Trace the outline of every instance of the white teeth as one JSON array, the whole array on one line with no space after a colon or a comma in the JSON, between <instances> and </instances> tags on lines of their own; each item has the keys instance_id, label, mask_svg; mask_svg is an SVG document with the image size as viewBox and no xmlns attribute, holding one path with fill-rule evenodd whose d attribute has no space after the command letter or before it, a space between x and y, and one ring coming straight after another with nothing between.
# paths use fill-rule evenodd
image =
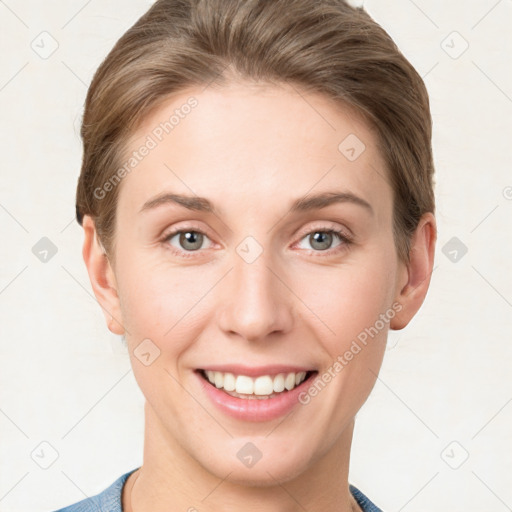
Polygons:
<instances>
[{"instance_id":1,"label":"white teeth","mask_svg":"<svg viewBox=\"0 0 512 512\"><path fill-rule=\"evenodd\" d=\"M237 393L246 394L253 394L254 384L253 379L247 376L240 375L236 379L236 385L235 389Z\"/></svg>"},{"instance_id":2,"label":"white teeth","mask_svg":"<svg viewBox=\"0 0 512 512\"><path fill-rule=\"evenodd\" d=\"M220 372L215 372L214 377L214 382L216 387L219 388L223 387L224 381L224 375Z\"/></svg>"},{"instance_id":3,"label":"white teeth","mask_svg":"<svg viewBox=\"0 0 512 512\"><path fill-rule=\"evenodd\" d=\"M235 391L236 387L236 380L235 376L231 373L225 373L224 376L224 387L223 385L224 390L229 391Z\"/></svg>"},{"instance_id":4,"label":"white teeth","mask_svg":"<svg viewBox=\"0 0 512 512\"><path fill-rule=\"evenodd\" d=\"M280 392L284 391L285 387L285 381L284 374L278 374L278 375L274 377L273 386L274 391L276 392Z\"/></svg>"},{"instance_id":5,"label":"white teeth","mask_svg":"<svg viewBox=\"0 0 512 512\"><path fill-rule=\"evenodd\" d=\"M273 379L269 376L262 376L257 378L254 382L254 394L259 395L268 395L272 394L273 390Z\"/></svg>"},{"instance_id":6,"label":"white teeth","mask_svg":"<svg viewBox=\"0 0 512 512\"><path fill-rule=\"evenodd\" d=\"M288 373L285 379L285 388L288 390L290 390L294 388L295 386L295 374L293 373Z\"/></svg>"},{"instance_id":7,"label":"white teeth","mask_svg":"<svg viewBox=\"0 0 512 512\"><path fill-rule=\"evenodd\" d=\"M305 371L295 373L291 372L287 374L282 373L274 376L264 375L254 378L243 375L235 375L232 373L226 373L208 370L205 373L210 383L216 386L234 394L248 395L269 396L275 393L283 392L285 389L289 391L304 381L306 376Z\"/></svg>"}]
</instances>

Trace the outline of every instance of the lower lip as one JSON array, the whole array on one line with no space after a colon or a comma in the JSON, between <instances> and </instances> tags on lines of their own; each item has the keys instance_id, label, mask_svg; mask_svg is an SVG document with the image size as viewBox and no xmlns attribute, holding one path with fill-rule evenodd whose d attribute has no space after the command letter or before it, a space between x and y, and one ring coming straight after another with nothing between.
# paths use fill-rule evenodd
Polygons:
<instances>
[{"instance_id":1,"label":"lower lip","mask_svg":"<svg viewBox=\"0 0 512 512\"><path fill-rule=\"evenodd\" d=\"M296 387L290 391L285 391L272 398L264 399L244 399L232 396L211 384L197 370L195 373L205 393L212 402L224 413L237 419L245 421L262 422L276 419L290 412L293 408L300 404L298 398L301 392L309 387L311 379L315 377L316 372Z\"/></svg>"}]
</instances>

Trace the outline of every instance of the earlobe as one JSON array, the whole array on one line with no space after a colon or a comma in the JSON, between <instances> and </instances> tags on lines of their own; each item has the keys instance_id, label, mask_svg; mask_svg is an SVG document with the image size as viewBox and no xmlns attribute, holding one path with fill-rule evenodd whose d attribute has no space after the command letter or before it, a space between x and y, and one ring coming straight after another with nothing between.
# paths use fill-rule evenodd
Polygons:
<instances>
[{"instance_id":1,"label":"earlobe","mask_svg":"<svg viewBox=\"0 0 512 512\"><path fill-rule=\"evenodd\" d=\"M407 326L422 305L426 296L430 283L433 268L437 230L435 216L429 212L422 216L414 233L411 239L410 261L405 270L406 280L405 284L400 283L398 293L395 299L402 307L400 311L395 316L390 323L390 328L394 330L400 330Z\"/></svg>"},{"instance_id":2,"label":"earlobe","mask_svg":"<svg viewBox=\"0 0 512 512\"><path fill-rule=\"evenodd\" d=\"M121 323L122 319L121 311L115 276L107 255L98 237L93 219L88 214L83 217L84 239L82 252L83 258L86 265L90 280L95 296L103 311L109 330L115 334L123 335L125 331Z\"/></svg>"}]
</instances>

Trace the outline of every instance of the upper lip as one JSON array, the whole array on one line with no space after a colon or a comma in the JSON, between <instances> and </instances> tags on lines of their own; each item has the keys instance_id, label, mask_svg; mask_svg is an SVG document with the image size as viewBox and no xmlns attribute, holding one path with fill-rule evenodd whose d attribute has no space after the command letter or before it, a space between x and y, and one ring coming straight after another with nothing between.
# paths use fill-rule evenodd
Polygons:
<instances>
[{"instance_id":1,"label":"upper lip","mask_svg":"<svg viewBox=\"0 0 512 512\"><path fill-rule=\"evenodd\" d=\"M205 371L216 371L224 373L231 373L237 375L243 375L253 377L264 375L277 375L281 373L285 374L290 373L308 372L315 371L314 369L310 367L290 365L281 365L277 364L262 366L249 366L238 364L224 364L220 365L210 365L198 368Z\"/></svg>"}]
</instances>

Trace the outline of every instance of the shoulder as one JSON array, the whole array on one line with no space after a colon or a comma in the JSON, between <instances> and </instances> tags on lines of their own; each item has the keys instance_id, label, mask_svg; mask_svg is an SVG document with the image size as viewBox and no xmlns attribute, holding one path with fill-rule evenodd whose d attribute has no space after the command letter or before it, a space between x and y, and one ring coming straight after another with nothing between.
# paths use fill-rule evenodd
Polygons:
<instances>
[{"instance_id":1,"label":"shoulder","mask_svg":"<svg viewBox=\"0 0 512 512\"><path fill-rule=\"evenodd\" d=\"M357 488L351 484L349 486L350 491L363 511L364 512L384 512L379 508L366 496Z\"/></svg>"},{"instance_id":2,"label":"shoulder","mask_svg":"<svg viewBox=\"0 0 512 512\"><path fill-rule=\"evenodd\" d=\"M122 512L121 501L121 497L123 486L130 474L137 469L134 469L121 476L108 487L98 494L85 499L73 504L60 509L54 512Z\"/></svg>"}]
</instances>

